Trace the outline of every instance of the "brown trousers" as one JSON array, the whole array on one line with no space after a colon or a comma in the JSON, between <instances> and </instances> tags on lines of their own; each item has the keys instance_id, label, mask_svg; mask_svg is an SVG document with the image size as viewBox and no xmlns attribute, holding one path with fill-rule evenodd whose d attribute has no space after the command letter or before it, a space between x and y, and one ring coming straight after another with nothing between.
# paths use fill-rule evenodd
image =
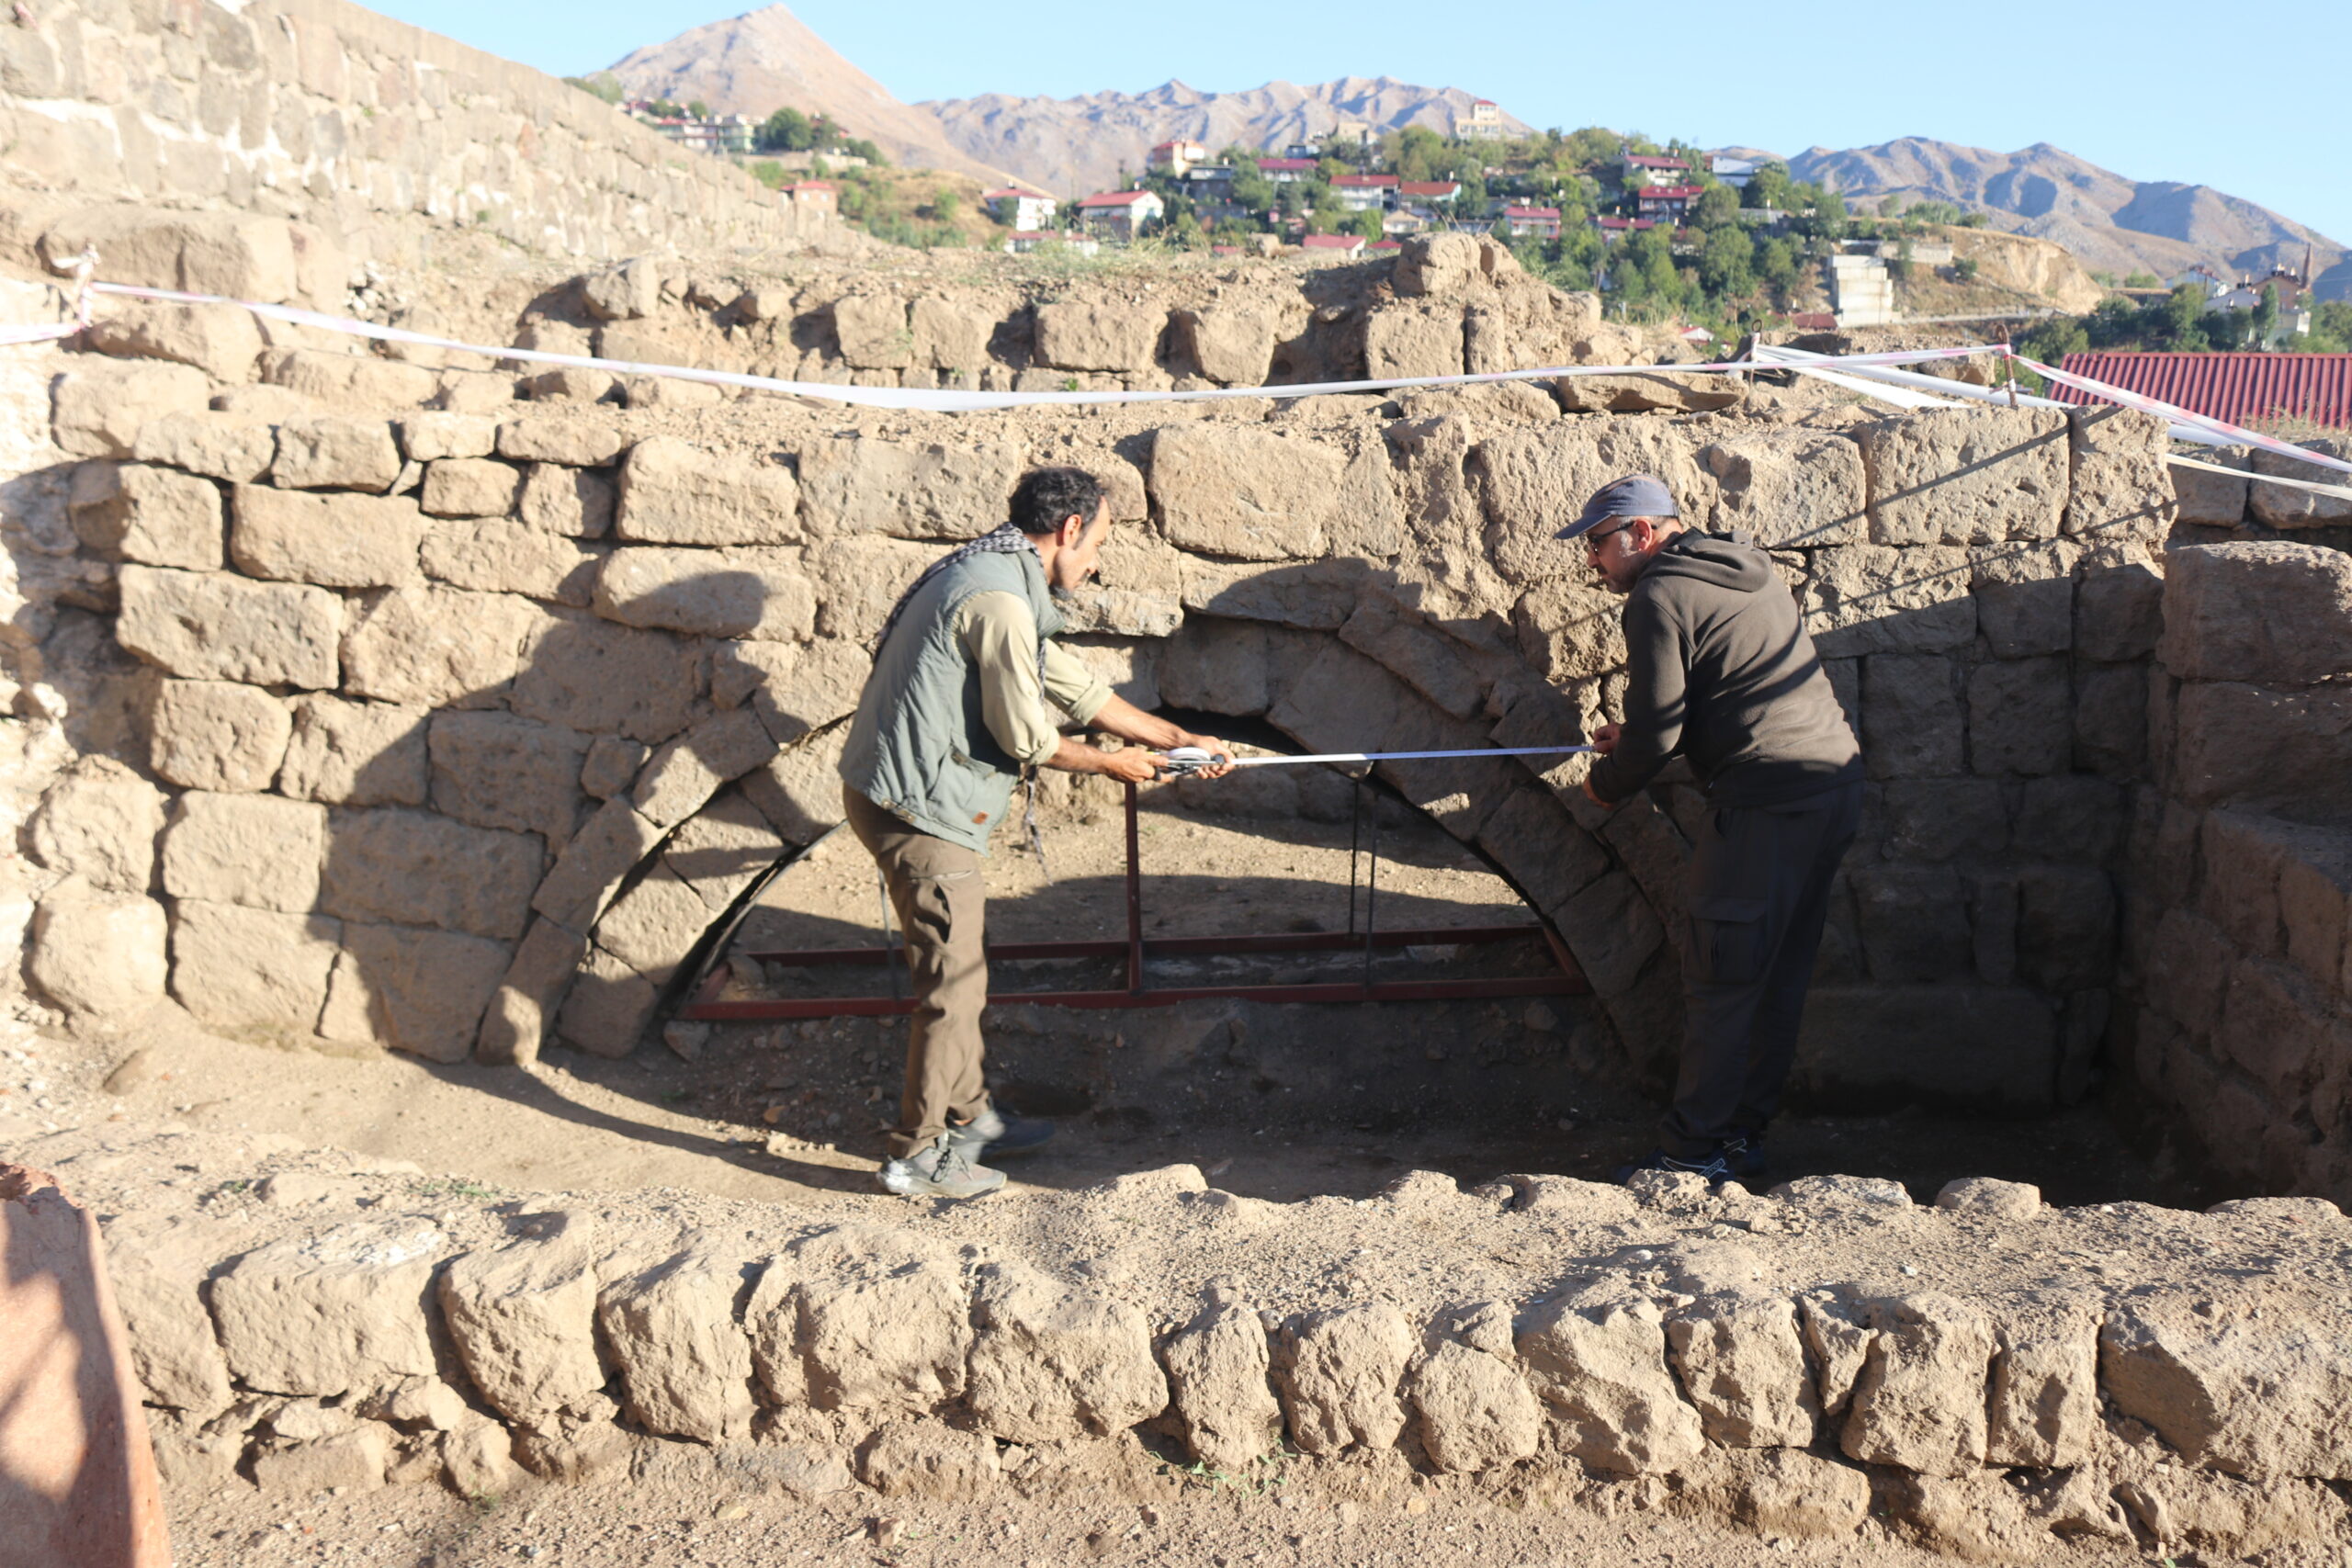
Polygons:
<instances>
[{"instance_id":1,"label":"brown trousers","mask_svg":"<svg viewBox=\"0 0 2352 1568\"><path fill-rule=\"evenodd\" d=\"M988 994L981 857L973 851L922 832L845 785L842 796L849 826L880 867L903 937L914 1002L899 1123L887 1139L891 1156L903 1158L938 1138L951 1117L959 1123L980 1115L990 1104L982 1074L984 1049L979 1022Z\"/></svg>"}]
</instances>

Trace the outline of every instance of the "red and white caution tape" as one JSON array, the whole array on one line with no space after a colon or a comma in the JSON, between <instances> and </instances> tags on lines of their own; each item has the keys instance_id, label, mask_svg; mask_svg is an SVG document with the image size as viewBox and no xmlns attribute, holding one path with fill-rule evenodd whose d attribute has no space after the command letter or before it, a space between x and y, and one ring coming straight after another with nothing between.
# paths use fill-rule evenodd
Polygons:
<instances>
[{"instance_id":1,"label":"red and white caution tape","mask_svg":"<svg viewBox=\"0 0 2352 1568\"><path fill-rule=\"evenodd\" d=\"M1164 753L1163 774L1178 777L1217 765L1238 768L1292 765L1367 763L1385 761L1475 758L1479 759L1588 753L1597 750L1589 745L1509 749L1484 748L1367 753L1286 754L1243 757L1213 754L1204 749L1186 746L1173 747Z\"/></svg>"}]
</instances>

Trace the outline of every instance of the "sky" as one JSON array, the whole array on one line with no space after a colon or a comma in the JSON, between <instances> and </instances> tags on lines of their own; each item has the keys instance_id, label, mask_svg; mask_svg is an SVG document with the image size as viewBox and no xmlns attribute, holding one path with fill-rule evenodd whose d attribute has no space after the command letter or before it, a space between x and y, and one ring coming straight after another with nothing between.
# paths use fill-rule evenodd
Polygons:
<instances>
[{"instance_id":1,"label":"sky","mask_svg":"<svg viewBox=\"0 0 2352 1568\"><path fill-rule=\"evenodd\" d=\"M1691 0L1667 9L1573 0L1493 0L1464 9L1368 0L1348 6L1198 0L1171 11L1106 6L1098 0L798 0L792 9L834 48L903 101L996 93L1070 96L1103 90L1142 91L1175 77L1205 91L1385 74L1420 85L1466 88L1537 128L1598 125L1713 146L1742 144L1790 154L1816 144L1840 150L1914 135L2008 152L2044 141L2131 178L2206 184L2259 203L2343 242L2352 242L2352 182L2343 164L2341 90L2327 85L2352 55L2352 6L2312 5L2233 38L2211 6L2152 0L2128 9L1986 0L1971 6L1776 6ZM559 75L589 73L636 48L746 10L749 0L687 0L654 8L631 0L373 0L370 7Z\"/></svg>"}]
</instances>

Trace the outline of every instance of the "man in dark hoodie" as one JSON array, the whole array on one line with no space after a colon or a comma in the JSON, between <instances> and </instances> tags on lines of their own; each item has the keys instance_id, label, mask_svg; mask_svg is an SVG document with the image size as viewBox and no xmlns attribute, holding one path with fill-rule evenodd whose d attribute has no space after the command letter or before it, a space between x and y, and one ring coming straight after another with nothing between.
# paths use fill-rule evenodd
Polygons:
<instances>
[{"instance_id":1,"label":"man in dark hoodie","mask_svg":"<svg viewBox=\"0 0 2352 1568\"><path fill-rule=\"evenodd\" d=\"M1625 1171L1657 1169L1755 1180L1765 1173L1761 1140L1791 1065L1834 876L1858 829L1863 784L1859 748L1803 624L1801 613L1767 553L1744 534L1705 534L1684 528L1670 491L1653 476L1632 475L1602 487L1559 537L1582 539L1589 565L1627 602L1623 616L1629 654L1623 723L1600 727L1586 794L1611 810L1641 790L1674 755L1685 757L1701 781L1708 802L1687 885L1686 1030L1674 1100L1662 1122L1659 1149Z\"/></svg>"}]
</instances>

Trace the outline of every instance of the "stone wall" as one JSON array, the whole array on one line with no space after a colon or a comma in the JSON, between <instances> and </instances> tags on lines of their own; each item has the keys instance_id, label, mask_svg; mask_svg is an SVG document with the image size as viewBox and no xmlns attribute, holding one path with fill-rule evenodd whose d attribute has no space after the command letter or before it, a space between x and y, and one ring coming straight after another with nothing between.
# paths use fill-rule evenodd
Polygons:
<instances>
[{"instance_id":1,"label":"stone wall","mask_svg":"<svg viewBox=\"0 0 2352 1568\"><path fill-rule=\"evenodd\" d=\"M1798 592L1871 758L1870 817L1842 884L1799 1074L1806 1089L1846 1104L1929 1098L2025 1111L2081 1092L2107 1016L2125 787L2142 769L2144 675L2171 503L2157 425L2138 416L1991 409L1792 423L1742 415L1570 415L1539 387L1155 410L868 420L711 408L424 410L458 373L291 350L275 385L219 393L192 367L71 357L54 389L55 438L73 454L61 558L98 673L85 705L122 716L117 743L50 789L26 840L49 877L28 971L45 994L77 1013L118 1016L166 991L215 1028L384 1043L439 1059L527 1057L550 1036L601 1054L630 1050L706 930L760 868L838 815L831 765L875 629L900 585L945 542L984 530L1024 463L1078 460L1107 475L1122 527L1075 622L1138 699L1262 717L1315 750L1562 743L1603 719L1621 679L1616 604L1549 535L1601 479L1634 467L1660 472L1697 525L1756 529ZM1500 762L1390 767L1389 780L1450 831L1485 852L1569 943L1637 1070L1663 1070L1679 1032L1679 883L1696 790L1669 783L1605 819L1582 799L1577 762L1540 774ZM343 413L277 395L288 380L338 394Z\"/></svg>"},{"instance_id":2,"label":"stone wall","mask_svg":"<svg viewBox=\"0 0 2352 1568\"><path fill-rule=\"evenodd\" d=\"M2134 809L2126 984L2135 1005L2118 1044L2142 1093L2228 1178L2271 1190L2352 1194L2352 1132L2346 1097L2352 1059L2352 951L2346 948L2346 901L2352 901L2352 555L2320 546L2272 541L2182 547L2171 553L2150 715L2155 778Z\"/></svg>"},{"instance_id":3,"label":"stone wall","mask_svg":"<svg viewBox=\"0 0 2352 1568\"><path fill-rule=\"evenodd\" d=\"M481 228L537 254L605 258L656 245L766 245L793 235L797 219L733 164L684 152L597 100L552 78L339 0L260 0L230 7L214 0L95 0L32 7L29 20L0 30L0 122L14 209L120 200L199 207L307 224L345 252L389 259L406 241L377 220L407 213Z\"/></svg>"},{"instance_id":4,"label":"stone wall","mask_svg":"<svg viewBox=\"0 0 2352 1568\"><path fill-rule=\"evenodd\" d=\"M1275 1487L1286 1506L1425 1509L1431 1496L1690 1514L1780 1538L1852 1538L1871 1527L1981 1560L2017 1562L2086 1539L2238 1555L2346 1530L2340 1360L2352 1336L2342 1300L2312 1286L2237 1277L2241 1259L2340 1241L2344 1218L2314 1200L2253 1200L2199 1215L2135 1205L2052 1211L2030 1186L1958 1180L1924 1210L1891 1181L1815 1176L1763 1197L1647 1176L1633 1190L1520 1175L1467 1192L1436 1173L1412 1172L1374 1198L1273 1204L1215 1190L1190 1165L1133 1174L1094 1190L1014 1201L1074 1273L980 1228L787 1217L670 1196L662 1203L463 1203L346 1156L258 1157L181 1141L173 1155L213 1187L178 1214L141 1202L109 1222L114 1276L167 1479L293 1495L438 1480L467 1496L501 1495L521 1481L636 1482L969 1503L998 1494L1165 1499L1186 1485ZM1317 1266L1349 1241L1395 1271L1379 1277ZM2053 1280L2052 1257L2096 1257L2103 1268Z\"/></svg>"}]
</instances>

